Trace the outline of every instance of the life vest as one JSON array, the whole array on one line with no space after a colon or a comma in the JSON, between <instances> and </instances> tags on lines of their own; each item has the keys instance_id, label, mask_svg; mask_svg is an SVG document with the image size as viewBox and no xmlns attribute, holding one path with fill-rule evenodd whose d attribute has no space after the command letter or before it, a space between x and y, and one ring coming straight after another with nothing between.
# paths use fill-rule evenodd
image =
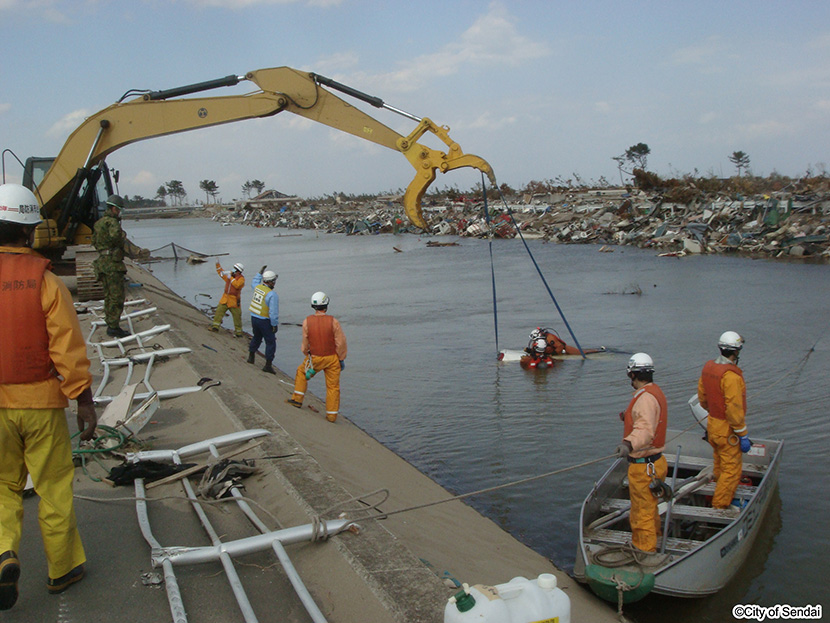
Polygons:
<instances>
[{"instance_id":1,"label":"life vest","mask_svg":"<svg viewBox=\"0 0 830 623\"><path fill-rule=\"evenodd\" d=\"M254 289L251 302L248 310L253 314L262 318L269 318L269 306L266 300L266 295L273 290L263 284L259 284Z\"/></svg>"},{"instance_id":2,"label":"life vest","mask_svg":"<svg viewBox=\"0 0 830 623\"><path fill-rule=\"evenodd\" d=\"M548 345L545 352L549 355L558 354L567 354L567 346L565 342L555 334L548 331L544 336Z\"/></svg>"},{"instance_id":3,"label":"life vest","mask_svg":"<svg viewBox=\"0 0 830 623\"><path fill-rule=\"evenodd\" d=\"M54 376L54 367L49 354L49 338L46 327L46 320L41 301L41 289L44 271L52 265L47 259L27 254L0 253L0 346L0 384L21 384L42 381Z\"/></svg>"},{"instance_id":4,"label":"life vest","mask_svg":"<svg viewBox=\"0 0 830 623\"><path fill-rule=\"evenodd\" d=\"M334 317L326 315L313 315L306 318L309 348L312 355L317 356L326 356L336 354L336 345L334 335L333 325Z\"/></svg>"},{"instance_id":5,"label":"life vest","mask_svg":"<svg viewBox=\"0 0 830 623\"><path fill-rule=\"evenodd\" d=\"M536 357L529 355L520 357L520 366L524 369L532 369L553 367L555 364L554 360L548 357Z\"/></svg>"},{"instance_id":6,"label":"life vest","mask_svg":"<svg viewBox=\"0 0 830 623\"><path fill-rule=\"evenodd\" d=\"M702 382L705 393L709 416L719 420L726 420L726 404L725 397L721 388L721 380L723 376L727 371L731 371L743 378L742 370L736 365L731 363L726 364L722 363L717 363L713 360L709 360L704 365L701 375ZM742 408L746 413L746 390L744 385L742 397Z\"/></svg>"},{"instance_id":7,"label":"life vest","mask_svg":"<svg viewBox=\"0 0 830 623\"><path fill-rule=\"evenodd\" d=\"M667 401L665 396L661 389L655 383L649 383L635 393L630 402L624 414L624 431L623 438L627 437L632 433L634 428L632 415L633 407L636 402L644 392L650 393L657 399L660 410L657 426L651 445L655 448L660 448L665 446L667 423Z\"/></svg>"}]
</instances>

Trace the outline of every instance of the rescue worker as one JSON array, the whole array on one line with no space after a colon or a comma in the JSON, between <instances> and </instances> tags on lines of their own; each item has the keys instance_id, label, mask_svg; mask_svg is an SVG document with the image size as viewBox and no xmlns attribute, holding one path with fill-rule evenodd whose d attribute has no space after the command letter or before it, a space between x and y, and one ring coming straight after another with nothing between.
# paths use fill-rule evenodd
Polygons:
<instances>
[{"instance_id":1,"label":"rescue worker","mask_svg":"<svg viewBox=\"0 0 830 623\"><path fill-rule=\"evenodd\" d=\"M744 339L735 331L726 331L720 337L718 343L720 354L716 359L708 361L704 364L698 385L698 398L701 406L708 411L707 426L707 438L713 449L714 463L714 476L717 482L712 501L712 508L730 509L732 514L739 514L740 508L731 505L742 474L742 453L748 452L752 446L745 419L746 413L746 388L741 369L737 366Z\"/></svg>"},{"instance_id":2,"label":"rescue worker","mask_svg":"<svg viewBox=\"0 0 830 623\"><path fill-rule=\"evenodd\" d=\"M93 264L97 279L102 285L104 292L104 310L108 336L120 338L131 334L120 327L120 320L124 306L125 293L124 280L126 272L124 261L124 251L126 235L121 226L121 211L124 205L123 199L118 195L110 195L106 202L106 211L95 223L92 235L92 243L98 252L98 256Z\"/></svg>"},{"instance_id":3,"label":"rescue worker","mask_svg":"<svg viewBox=\"0 0 830 623\"><path fill-rule=\"evenodd\" d=\"M537 334L545 339L547 343L546 353L548 356L557 355L581 355L579 349L573 346L567 345L558 335L553 329L549 328L542 329L538 327L531 335ZM587 352L597 352L595 349Z\"/></svg>"},{"instance_id":4,"label":"rescue worker","mask_svg":"<svg viewBox=\"0 0 830 623\"><path fill-rule=\"evenodd\" d=\"M537 333L538 329L531 333L529 345L524 349L527 355L520 357L520 364L523 369L542 369L554 366L554 360L550 357L548 342L541 334Z\"/></svg>"},{"instance_id":5,"label":"rescue worker","mask_svg":"<svg viewBox=\"0 0 830 623\"><path fill-rule=\"evenodd\" d=\"M216 310L210 330L217 332L225 315L229 310L234 323L235 337L243 337L240 301L240 296L245 283L243 275L244 267L242 263L235 263L231 272L224 272L218 260L216 264L216 272L225 282L225 287Z\"/></svg>"},{"instance_id":6,"label":"rescue worker","mask_svg":"<svg viewBox=\"0 0 830 623\"><path fill-rule=\"evenodd\" d=\"M630 521L632 532L632 545L645 552L656 552L657 538L660 528L658 501L649 486L654 482L663 481L667 474L667 462L662 453L665 445L667 422L667 401L663 392L653 381L654 366L652 358L647 353L636 353L630 359L627 366L627 373L635 392L627 408L620 416L624 423L623 442L615 449L619 457L627 458L630 501Z\"/></svg>"},{"instance_id":7,"label":"rescue worker","mask_svg":"<svg viewBox=\"0 0 830 623\"><path fill-rule=\"evenodd\" d=\"M293 395L287 402L299 409L302 405L309 379L319 371L324 371L326 384L326 417L329 422L335 422L338 416L340 400L340 375L345 366L345 361L347 354L347 342L341 326L338 320L326 314L330 300L324 292L316 292L311 298L311 306L316 313L305 318L302 325L302 340L301 349L306 358L298 367L295 379Z\"/></svg>"},{"instance_id":8,"label":"rescue worker","mask_svg":"<svg viewBox=\"0 0 830 623\"><path fill-rule=\"evenodd\" d=\"M264 265L260 272L256 274L252 281L253 294L249 309L251 314L252 336L249 346L249 354L247 362L253 364L255 360L255 353L264 339L266 347L265 354L266 362L263 371L272 374L277 374L272 365L276 349L276 334L278 330L278 310L279 304L278 295L274 290L275 282L278 277L273 271L267 270Z\"/></svg>"},{"instance_id":9,"label":"rescue worker","mask_svg":"<svg viewBox=\"0 0 830 623\"><path fill-rule=\"evenodd\" d=\"M77 400L77 421L83 441L91 439L97 424L86 345L70 294L63 282L50 271L51 263L30 248L35 227L41 220L38 203L31 191L16 184L0 185L0 610L9 610L17 601L20 564L17 554L22 536L23 502L22 497L28 474L39 497L38 519L48 566L47 589L49 593L61 593L84 576L85 553L78 530L73 503L74 465L65 409L69 399Z\"/></svg>"}]
</instances>

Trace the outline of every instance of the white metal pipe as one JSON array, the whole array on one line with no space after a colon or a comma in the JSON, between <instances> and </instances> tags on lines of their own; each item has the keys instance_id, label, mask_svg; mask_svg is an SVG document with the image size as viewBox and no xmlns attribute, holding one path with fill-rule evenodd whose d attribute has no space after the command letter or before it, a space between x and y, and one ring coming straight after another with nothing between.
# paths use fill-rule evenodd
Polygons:
<instances>
[{"instance_id":1,"label":"white metal pipe","mask_svg":"<svg viewBox=\"0 0 830 623\"><path fill-rule=\"evenodd\" d=\"M214 546L219 550L219 559L224 569L233 592L235 596L246 623L259 623L257 619L229 553L224 550L224 545L210 522L203 509L188 478L182 478L181 483L200 521ZM174 458L174 463L181 464L180 456L176 454Z\"/></svg>"},{"instance_id":2,"label":"white metal pipe","mask_svg":"<svg viewBox=\"0 0 830 623\"><path fill-rule=\"evenodd\" d=\"M109 358L102 361L105 365L116 366L123 366L128 365L130 361L142 363L147 361L152 357L164 357L184 354L192 352L191 348L181 347L177 347L130 355L129 357Z\"/></svg>"},{"instance_id":3,"label":"white metal pipe","mask_svg":"<svg viewBox=\"0 0 830 623\"><path fill-rule=\"evenodd\" d=\"M140 393L136 393L133 397L133 401L137 401L146 399L154 393L157 393L160 399L169 399L192 393L201 392L203 388L199 386L189 386L187 387L173 388ZM94 397L95 404L107 404L113 400L115 396L107 395Z\"/></svg>"},{"instance_id":4,"label":"white metal pipe","mask_svg":"<svg viewBox=\"0 0 830 623\"><path fill-rule=\"evenodd\" d=\"M314 623L327 623L326 619L311 595L282 544L278 541L272 541L272 547L282 566L298 597ZM244 499L238 487L234 485L230 489L231 494L236 500L238 506L260 532L264 534L270 531L267 526L259 518ZM219 452L212 443L209 450L215 458L219 458Z\"/></svg>"},{"instance_id":5,"label":"white metal pipe","mask_svg":"<svg viewBox=\"0 0 830 623\"><path fill-rule=\"evenodd\" d=\"M180 591L172 563L165 560L162 564L165 580L165 586L168 597L168 601L174 623L187 623L187 617ZM155 538L152 532L147 511L146 496L143 479L139 478L134 481L136 497L136 509L141 532L152 551L158 550L162 547Z\"/></svg>"},{"instance_id":6,"label":"white metal pipe","mask_svg":"<svg viewBox=\"0 0 830 623\"><path fill-rule=\"evenodd\" d=\"M223 543L220 547L211 546L201 547L174 547L164 548L153 553L153 564L158 566L164 558L169 558L174 565L195 564L218 560L221 553L227 553L232 557L245 555L262 551L271 547L272 542L277 541L285 545L313 540L315 530L312 524L305 525L293 527ZM323 520L328 535L334 535L356 524L351 520Z\"/></svg>"}]
</instances>

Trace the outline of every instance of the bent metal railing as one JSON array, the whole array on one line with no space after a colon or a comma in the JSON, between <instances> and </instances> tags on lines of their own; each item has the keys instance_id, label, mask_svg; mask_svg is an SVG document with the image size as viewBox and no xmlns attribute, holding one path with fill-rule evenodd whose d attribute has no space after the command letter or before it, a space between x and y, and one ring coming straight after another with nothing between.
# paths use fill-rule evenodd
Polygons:
<instances>
[{"instance_id":1,"label":"bent metal railing","mask_svg":"<svg viewBox=\"0 0 830 623\"><path fill-rule=\"evenodd\" d=\"M136 508L141 533L151 548L152 565L163 569L169 604L174 623L186 623L187 616L174 570L175 566L219 561L223 566L246 623L257 623L257 618L234 566L232 558L272 549L275 553L295 591L314 623L326 623L326 619L303 583L285 549L285 545L320 539L324 535L332 535L357 526L353 521L344 519L330 520L272 531L260 520L244 499L238 488L233 486L230 490L239 507L261 534L223 543L209 521L189 480L181 478L184 490L211 541L211 546L195 547L176 546L164 547L155 539L150 525L144 479L135 480ZM221 436L181 447L177 450L157 450L127 454L127 460L134 463L144 460L165 461L180 464L182 459L208 452L215 458L220 458L218 448L245 442L272 433L263 429L253 429Z\"/></svg>"}]
</instances>

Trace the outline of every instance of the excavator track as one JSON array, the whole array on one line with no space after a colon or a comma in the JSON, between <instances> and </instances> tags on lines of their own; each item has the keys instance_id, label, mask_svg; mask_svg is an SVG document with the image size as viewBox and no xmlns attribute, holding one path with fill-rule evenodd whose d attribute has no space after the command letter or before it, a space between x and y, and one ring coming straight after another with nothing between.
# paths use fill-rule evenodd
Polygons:
<instances>
[{"instance_id":1,"label":"excavator track","mask_svg":"<svg viewBox=\"0 0 830 623\"><path fill-rule=\"evenodd\" d=\"M104 297L104 291L101 283L97 280L94 268L93 263L97 256L97 252L91 246L87 249L82 250L80 249L76 250L75 263L75 268L77 283L77 297L80 302L84 302L92 300L102 300Z\"/></svg>"}]
</instances>

